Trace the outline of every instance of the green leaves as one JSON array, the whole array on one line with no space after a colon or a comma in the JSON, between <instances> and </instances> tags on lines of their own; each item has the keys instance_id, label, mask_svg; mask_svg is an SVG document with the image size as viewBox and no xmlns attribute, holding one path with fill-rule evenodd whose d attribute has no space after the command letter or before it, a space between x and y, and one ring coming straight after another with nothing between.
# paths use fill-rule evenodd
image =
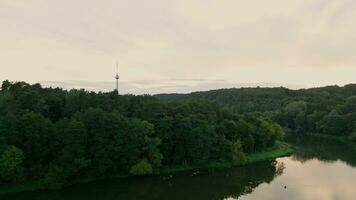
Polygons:
<instances>
[{"instance_id":1,"label":"green leaves","mask_svg":"<svg viewBox=\"0 0 356 200\"><path fill-rule=\"evenodd\" d=\"M160 152L159 146L161 145L161 139L157 138L151 138L146 136L145 139L145 145L144 150L147 157L150 162L155 167L160 167L162 164L163 155Z\"/></svg>"},{"instance_id":2,"label":"green leaves","mask_svg":"<svg viewBox=\"0 0 356 200\"><path fill-rule=\"evenodd\" d=\"M52 122L40 114L29 111L25 111L19 118L19 122L17 128L17 132L15 138L15 144L24 151L27 157L29 158L28 163L34 167L35 165L48 164L50 158L55 152L53 151L55 147L55 128Z\"/></svg>"},{"instance_id":3,"label":"green leaves","mask_svg":"<svg viewBox=\"0 0 356 200\"><path fill-rule=\"evenodd\" d=\"M130 174L135 175L147 175L152 174L153 170L152 165L145 159L142 160L138 162L138 163L131 167L130 172Z\"/></svg>"},{"instance_id":4,"label":"green leaves","mask_svg":"<svg viewBox=\"0 0 356 200\"><path fill-rule=\"evenodd\" d=\"M356 143L356 132L353 133L351 138L354 143Z\"/></svg>"},{"instance_id":5,"label":"green leaves","mask_svg":"<svg viewBox=\"0 0 356 200\"><path fill-rule=\"evenodd\" d=\"M0 91L0 134L1 178L10 181L16 181L22 178L28 181L33 180L40 180L44 188L60 188L80 181L122 175L147 175L162 167L172 165L197 165L220 161L224 162L232 160L236 165L245 162L245 153L251 153L273 145L276 140L283 138L283 129L263 114L259 113L240 115L233 112L233 107L225 106L224 110L217 104L205 99L192 99L182 102L176 102L166 103L153 96L145 95L141 96L127 95L122 96L115 93L96 93L83 90L74 90L67 91L57 88L43 88L38 84L32 85L22 82L4 82L3 87ZM252 110L256 104L252 102L247 110ZM235 98L231 96L223 99Z\"/></svg>"},{"instance_id":6,"label":"green leaves","mask_svg":"<svg viewBox=\"0 0 356 200\"><path fill-rule=\"evenodd\" d=\"M2 154L0 158L0 175L3 180L9 181L15 183L16 183L20 182L24 180L23 173L24 172L23 163L25 157L23 151L20 149L14 146L9 146Z\"/></svg>"},{"instance_id":7,"label":"green leaves","mask_svg":"<svg viewBox=\"0 0 356 200\"><path fill-rule=\"evenodd\" d=\"M237 141L232 142L231 147L231 158L233 165L241 165L245 163L246 161L246 157L243 151L241 142L239 140L235 140Z\"/></svg>"},{"instance_id":8,"label":"green leaves","mask_svg":"<svg viewBox=\"0 0 356 200\"><path fill-rule=\"evenodd\" d=\"M210 159L211 161L211 149L213 142L214 138L214 134L215 134L213 129L209 124L204 121L201 121L197 120L196 125L190 132L188 136L187 137L187 159L191 162L196 164L200 164L209 162Z\"/></svg>"}]
</instances>

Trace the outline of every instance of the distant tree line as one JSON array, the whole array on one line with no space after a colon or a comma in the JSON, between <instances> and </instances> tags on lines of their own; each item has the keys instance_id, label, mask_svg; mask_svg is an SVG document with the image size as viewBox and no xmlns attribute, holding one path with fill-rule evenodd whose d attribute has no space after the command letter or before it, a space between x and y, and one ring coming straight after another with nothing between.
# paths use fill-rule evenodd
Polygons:
<instances>
[{"instance_id":1,"label":"distant tree line","mask_svg":"<svg viewBox=\"0 0 356 200\"><path fill-rule=\"evenodd\" d=\"M169 102L180 102L189 101L195 99L201 99L213 101L226 109L239 113L260 112L264 112L274 120L292 133L298 134L311 133L327 134L338 136L352 136L356 142L356 84L351 84L343 87L332 86L317 88L296 90L292 90L285 88L252 88L230 89L225 89L202 92L197 92L189 94L168 94L156 95L160 99Z\"/></svg>"},{"instance_id":2,"label":"distant tree line","mask_svg":"<svg viewBox=\"0 0 356 200\"><path fill-rule=\"evenodd\" d=\"M3 81L0 92L0 183L21 183L27 181L39 181L44 188L57 188L77 182L109 177L152 174L163 166L184 165L196 165L212 162L231 162L237 164L243 163L246 154L264 150L274 145L276 141L283 138L284 130L264 114L258 113L249 113L237 114L231 109L222 109L218 104L202 99L194 99L182 102L167 102L151 96L118 95L114 92L104 93L97 93L74 89L69 91L58 88L44 88L37 84L31 85L24 82L15 82Z\"/></svg>"}]
</instances>

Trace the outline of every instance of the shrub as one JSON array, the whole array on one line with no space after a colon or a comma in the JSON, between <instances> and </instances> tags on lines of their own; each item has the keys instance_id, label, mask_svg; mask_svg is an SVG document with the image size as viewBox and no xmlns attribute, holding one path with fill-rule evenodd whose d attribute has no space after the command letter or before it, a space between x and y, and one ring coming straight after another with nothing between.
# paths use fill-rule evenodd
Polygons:
<instances>
[{"instance_id":1,"label":"shrub","mask_svg":"<svg viewBox=\"0 0 356 200\"><path fill-rule=\"evenodd\" d=\"M152 165L145 159L142 160L138 162L138 163L131 167L130 172L130 174L135 175L145 175L152 174Z\"/></svg>"}]
</instances>

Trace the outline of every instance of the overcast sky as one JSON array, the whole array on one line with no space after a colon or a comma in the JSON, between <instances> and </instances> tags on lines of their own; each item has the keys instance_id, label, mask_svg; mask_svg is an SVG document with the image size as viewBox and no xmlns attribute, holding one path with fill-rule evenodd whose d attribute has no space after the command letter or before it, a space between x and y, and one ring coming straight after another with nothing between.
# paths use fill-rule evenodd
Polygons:
<instances>
[{"instance_id":1,"label":"overcast sky","mask_svg":"<svg viewBox=\"0 0 356 200\"><path fill-rule=\"evenodd\" d=\"M114 87L115 61L119 62L120 84L121 90L125 93L185 92L226 87L257 86L285 86L295 88L339 84L356 83L356 0L350 0L213 0L51 0L0 0L0 80L23 80L33 83L38 81L47 85L66 87L82 87L95 90L110 90Z\"/></svg>"}]
</instances>

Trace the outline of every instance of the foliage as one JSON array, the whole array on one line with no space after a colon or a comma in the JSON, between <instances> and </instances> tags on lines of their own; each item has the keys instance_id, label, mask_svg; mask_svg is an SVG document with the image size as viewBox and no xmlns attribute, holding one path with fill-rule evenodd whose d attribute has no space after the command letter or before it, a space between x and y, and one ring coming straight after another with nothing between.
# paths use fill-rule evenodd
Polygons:
<instances>
[{"instance_id":1,"label":"foliage","mask_svg":"<svg viewBox=\"0 0 356 200\"><path fill-rule=\"evenodd\" d=\"M138 163L131 167L130 172L130 174L135 175L147 175L152 174L153 170L152 169L152 165L145 159L142 160L138 162Z\"/></svg>"},{"instance_id":2,"label":"foliage","mask_svg":"<svg viewBox=\"0 0 356 200\"><path fill-rule=\"evenodd\" d=\"M82 181L99 179L107 177L150 174L164 167L175 165L201 165L219 162L244 162L244 155L262 151L273 146L277 140L282 140L284 133L284 129L270 119L266 114L258 113L246 113L238 114L227 108L223 108L210 100L194 99L182 102L166 102L152 96L119 95L115 92L103 93L96 93L83 90L65 90L57 88L43 88L38 84L28 84L24 82L14 82L4 81L0 93L0 154L5 155L12 153L18 157L19 163L13 163L15 170L5 170L0 182L9 182L20 179L14 176L14 171L27 182L35 181L41 183L42 188L59 188ZM12 146L16 146L17 150L7 150Z\"/></svg>"},{"instance_id":3,"label":"foliage","mask_svg":"<svg viewBox=\"0 0 356 200\"><path fill-rule=\"evenodd\" d=\"M215 102L224 107L239 113L262 112L266 114L288 131L295 134L315 133L339 136L349 136L355 131L356 115L356 84L350 84L343 87L335 86L330 86L318 88L292 90L285 88L254 88L224 89L202 92L196 92L189 94L167 94L157 95L158 98L167 102L183 102L191 100L210 100Z\"/></svg>"},{"instance_id":4,"label":"foliage","mask_svg":"<svg viewBox=\"0 0 356 200\"><path fill-rule=\"evenodd\" d=\"M243 151L241 142L239 140L235 140L237 141L232 142L231 147L232 163L235 165L240 165L246 162L246 157Z\"/></svg>"},{"instance_id":5,"label":"foliage","mask_svg":"<svg viewBox=\"0 0 356 200\"><path fill-rule=\"evenodd\" d=\"M352 140L355 144L356 143L356 132L352 134Z\"/></svg>"},{"instance_id":6,"label":"foliage","mask_svg":"<svg viewBox=\"0 0 356 200\"><path fill-rule=\"evenodd\" d=\"M9 146L2 154L0 158L0 175L2 179L15 183L21 182L24 179L23 174L24 169L23 168L24 155L23 151L18 148L14 146Z\"/></svg>"},{"instance_id":7,"label":"foliage","mask_svg":"<svg viewBox=\"0 0 356 200\"><path fill-rule=\"evenodd\" d=\"M272 147L267 149L262 152L259 152L247 155L247 163L252 163L264 160L273 160L277 157L290 155L295 151L294 147L287 143L277 141L275 145L275 146Z\"/></svg>"},{"instance_id":8,"label":"foliage","mask_svg":"<svg viewBox=\"0 0 356 200\"><path fill-rule=\"evenodd\" d=\"M145 139L146 146L144 149L150 162L151 162L153 166L158 167L160 167L162 164L163 155L161 154L159 149L159 145L161 145L161 139L157 138L151 138L146 136Z\"/></svg>"}]
</instances>

